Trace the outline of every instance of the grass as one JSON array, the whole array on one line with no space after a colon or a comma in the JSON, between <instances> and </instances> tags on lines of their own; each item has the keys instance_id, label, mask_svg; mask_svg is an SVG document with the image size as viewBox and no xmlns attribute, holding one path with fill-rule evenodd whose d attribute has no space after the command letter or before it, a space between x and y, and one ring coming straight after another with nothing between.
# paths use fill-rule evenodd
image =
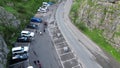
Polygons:
<instances>
[{"instance_id":1,"label":"grass","mask_svg":"<svg viewBox=\"0 0 120 68\"><path fill-rule=\"evenodd\" d=\"M91 40L95 42L97 44L104 50L110 54L117 60L120 62L120 53L118 52L117 51L112 45L111 47L111 43L110 45L103 36L102 33L102 31L100 30L95 29L91 31L91 30L88 29L82 32L87 35L90 39L91 37Z\"/></svg>"},{"instance_id":2,"label":"grass","mask_svg":"<svg viewBox=\"0 0 120 68\"><path fill-rule=\"evenodd\" d=\"M113 57L119 62L120 62L120 52L119 52L110 44L109 44L103 36L102 34L102 30L96 29L90 30L85 26L84 22L80 21L79 22L78 24L75 20L76 20L77 20L78 16L76 17L74 15L76 12L75 11L76 9L80 9L82 8L78 7L80 5L76 4L77 5L73 4L70 14L70 18L71 18L73 23L85 34L94 42L105 51L111 55ZM106 14L106 10L104 11L105 13L103 14ZM73 7L78 6L75 8ZM78 10L77 12L78 13ZM119 34L119 33L118 32L118 34ZM76 19L75 19L75 18L76 18Z\"/></svg>"}]
</instances>

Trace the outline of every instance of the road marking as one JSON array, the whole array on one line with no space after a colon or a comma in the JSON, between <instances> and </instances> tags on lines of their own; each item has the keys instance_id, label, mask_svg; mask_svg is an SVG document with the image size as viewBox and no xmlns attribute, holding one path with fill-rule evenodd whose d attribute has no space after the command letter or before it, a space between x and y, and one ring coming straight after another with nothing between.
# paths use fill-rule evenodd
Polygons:
<instances>
[{"instance_id":1,"label":"road marking","mask_svg":"<svg viewBox=\"0 0 120 68\"><path fill-rule=\"evenodd\" d=\"M63 48L57 48L57 50L61 50L61 49L64 49L64 47L66 47L65 45ZM57 45L60 46L60 45ZM57 46L56 47L57 47ZM67 47L68 47L68 46Z\"/></svg>"},{"instance_id":2,"label":"road marking","mask_svg":"<svg viewBox=\"0 0 120 68\"><path fill-rule=\"evenodd\" d=\"M53 38L52 34L49 29L48 30L51 35L52 36L50 36L53 41L53 45L54 45L56 52L60 61L63 68L64 68L64 66L62 62L61 58L55 45L56 45L54 42L55 42ZM54 30L54 29L53 28L53 30Z\"/></svg>"},{"instance_id":3,"label":"road marking","mask_svg":"<svg viewBox=\"0 0 120 68\"><path fill-rule=\"evenodd\" d=\"M63 48L57 48L57 46L59 46L60 44L64 44L65 43L65 44L68 44L68 43L66 43L66 39L65 42L60 42L60 43L57 42L57 43L55 43L56 39L53 38L54 37L54 35L52 35L55 32L57 31L53 28L53 30L55 30L55 31L52 31L50 32L50 29L48 29L49 30L49 32L51 34L51 36L50 36L53 39L53 44L54 44L55 49L62 65L62 64L63 68L66 68L64 66L63 63L67 62L67 61L70 61L70 60L75 59L76 60L76 58L73 51L72 50L69 53L73 53L74 56L74 58L67 60L63 62L63 61L61 61L61 57L60 57L60 54L58 53L58 50L63 49ZM60 33L62 33L60 32ZM63 37L63 38L65 38ZM79 66L77 65L77 66ZM58 28L58 27L57 27ZM53 33L52 33L53 32ZM68 45L67 45L68 46ZM71 49L71 48L70 48ZM68 53L67 53L68 54ZM65 54L64 54L65 55ZM79 63L78 63L79 64Z\"/></svg>"},{"instance_id":4,"label":"road marking","mask_svg":"<svg viewBox=\"0 0 120 68\"><path fill-rule=\"evenodd\" d=\"M71 67L74 68L80 66L79 63L78 65Z\"/></svg>"},{"instance_id":5,"label":"road marking","mask_svg":"<svg viewBox=\"0 0 120 68\"><path fill-rule=\"evenodd\" d=\"M61 61L64 63L70 61L77 58L74 58L76 57L73 58L65 61Z\"/></svg>"},{"instance_id":6,"label":"road marking","mask_svg":"<svg viewBox=\"0 0 120 68\"><path fill-rule=\"evenodd\" d=\"M65 40L64 42L56 43L56 46L58 46L67 42Z\"/></svg>"},{"instance_id":7,"label":"road marking","mask_svg":"<svg viewBox=\"0 0 120 68\"><path fill-rule=\"evenodd\" d=\"M58 55L59 58L63 68L64 68L64 64L63 66L61 58L58 52L58 50L56 50L57 48L55 46L55 49ZM55 45L54 41L53 44Z\"/></svg>"},{"instance_id":8,"label":"road marking","mask_svg":"<svg viewBox=\"0 0 120 68\"><path fill-rule=\"evenodd\" d=\"M69 53L60 54L60 56L61 56L72 53L73 52L67 52Z\"/></svg>"}]
</instances>

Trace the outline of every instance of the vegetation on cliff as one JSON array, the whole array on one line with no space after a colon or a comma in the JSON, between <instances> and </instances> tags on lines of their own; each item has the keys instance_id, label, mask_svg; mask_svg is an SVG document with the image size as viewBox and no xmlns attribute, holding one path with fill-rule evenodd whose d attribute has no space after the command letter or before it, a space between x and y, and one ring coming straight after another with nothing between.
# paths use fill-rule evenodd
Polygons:
<instances>
[{"instance_id":1,"label":"vegetation on cliff","mask_svg":"<svg viewBox=\"0 0 120 68\"><path fill-rule=\"evenodd\" d=\"M73 23L85 34L101 47L102 49L106 51L110 54L117 60L120 62L120 48L119 48L120 46L118 41L120 41L120 30L119 32L120 24L120 19L119 21L120 15L120 7L119 9L120 4L119 1L112 3L111 3L107 1L99 0L75 0L72 6L72 8L70 14L70 18L71 18Z\"/></svg>"}]
</instances>

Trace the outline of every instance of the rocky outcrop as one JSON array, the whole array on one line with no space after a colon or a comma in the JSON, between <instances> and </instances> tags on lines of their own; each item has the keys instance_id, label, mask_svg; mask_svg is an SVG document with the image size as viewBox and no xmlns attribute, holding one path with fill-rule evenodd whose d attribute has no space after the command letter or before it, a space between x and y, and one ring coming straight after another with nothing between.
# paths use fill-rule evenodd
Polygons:
<instances>
[{"instance_id":1,"label":"rocky outcrop","mask_svg":"<svg viewBox=\"0 0 120 68\"><path fill-rule=\"evenodd\" d=\"M120 47L120 7L119 9L120 5L120 1L116 0L82 0L78 3L80 3L78 7L79 7L77 15L78 15L78 18L74 21L77 23L81 23L81 22L83 23L84 22L88 28L92 30L93 29L98 29L102 30L102 34L107 40L109 42L113 45L118 46L116 47Z\"/></svg>"},{"instance_id":2,"label":"rocky outcrop","mask_svg":"<svg viewBox=\"0 0 120 68\"><path fill-rule=\"evenodd\" d=\"M16 17L12 14L8 12L2 7L0 7L0 23L5 24L3 25L7 26L11 25L17 27L20 25L20 21L16 19Z\"/></svg>"},{"instance_id":3,"label":"rocky outcrop","mask_svg":"<svg viewBox=\"0 0 120 68\"><path fill-rule=\"evenodd\" d=\"M12 32L15 32L13 29L18 28L20 24L20 21L18 20L17 19L14 15L9 12L8 12L2 7L0 7L0 68L5 68L7 61L7 57L9 50L7 47L7 45L4 40L6 37L7 39L5 40L9 41L9 39L15 34ZM8 29L11 27L12 29Z\"/></svg>"},{"instance_id":4,"label":"rocky outcrop","mask_svg":"<svg viewBox=\"0 0 120 68\"><path fill-rule=\"evenodd\" d=\"M7 61L7 55L9 51L5 42L1 35L0 36L0 68L6 68L4 66L6 65Z\"/></svg>"}]
</instances>

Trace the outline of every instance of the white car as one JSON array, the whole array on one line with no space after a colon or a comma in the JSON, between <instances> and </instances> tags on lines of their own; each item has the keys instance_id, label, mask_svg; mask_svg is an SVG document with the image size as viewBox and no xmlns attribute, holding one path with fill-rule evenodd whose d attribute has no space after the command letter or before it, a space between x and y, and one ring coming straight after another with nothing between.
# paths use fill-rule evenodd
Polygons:
<instances>
[{"instance_id":1,"label":"white car","mask_svg":"<svg viewBox=\"0 0 120 68\"><path fill-rule=\"evenodd\" d=\"M51 5L47 3L48 2L43 2L43 6L49 7Z\"/></svg>"},{"instance_id":2,"label":"white car","mask_svg":"<svg viewBox=\"0 0 120 68\"><path fill-rule=\"evenodd\" d=\"M17 46L19 47L14 47L13 46L12 51L13 56L15 54L24 53L28 53L29 48L30 47L26 46L21 47L23 46Z\"/></svg>"},{"instance_id":3,"label":"white car","mask_svg":"<svg viewBox=\"0 0 120 68\"><path fill-rule=\"evenodd\" d=\"M33 66L29 66L26 68L33 68Z\"/></svg>"},{"instance_id":4,"label":"white car","mask_svg":"<svg viewBox=\"0 0 120 68\"><path fill-rule=\"evenodd\" d=\"M44 13L48 12L48 7L46 6L41 6L43 7L39 7L38 11Z\"/></svg>"},{"instance_id":5,"label":"white car","mask_svg":"<svg viewBox=\"0 0 120 68\"><path fill-rule=\"evenodd\" d=\"M21 34L21 36L32 37L34 37L35 33L34 32L26 31L22 31Z\"/></svg>"}]
</instances>

